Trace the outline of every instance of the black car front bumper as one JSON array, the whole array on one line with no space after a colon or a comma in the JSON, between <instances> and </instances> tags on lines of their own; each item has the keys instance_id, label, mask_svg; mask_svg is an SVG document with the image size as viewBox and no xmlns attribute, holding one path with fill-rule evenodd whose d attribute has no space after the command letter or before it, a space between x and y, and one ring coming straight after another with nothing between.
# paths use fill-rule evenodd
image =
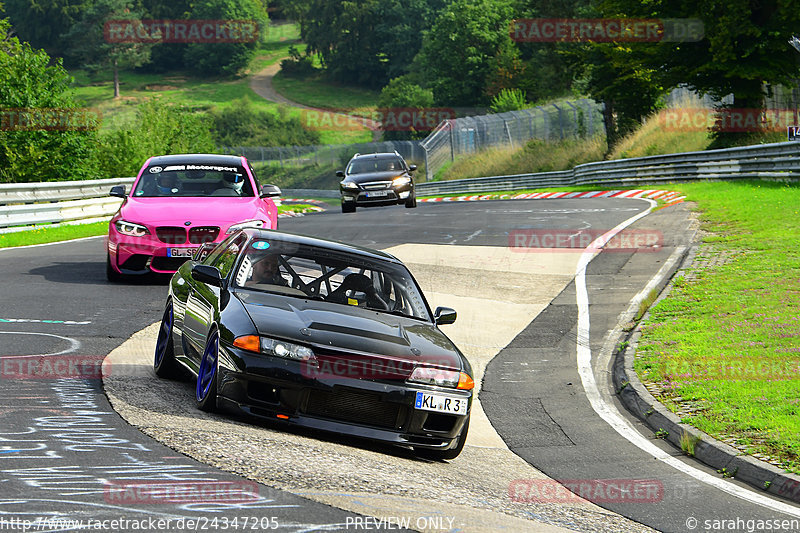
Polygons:
<instances>
[{"instance_id":1,"label":"black car front bumper","mask_svg":"<svg viewBox=\"0 0 800 533\"><path fill-rule=\"evenodd\" d=\"M403 380L376 380L337 376L312 376L302 362L270 356L256 354L230 347L224 347L229 356L220 358L218 402L220 406L259 418L416 448L445 450L454 446L468 418L472 395L471 391L448 389L408 383ZM418 391L440 394L466 401L468 406L466 415L447 414L415 408L416 395Z\"/></svg>"}]
</instances>

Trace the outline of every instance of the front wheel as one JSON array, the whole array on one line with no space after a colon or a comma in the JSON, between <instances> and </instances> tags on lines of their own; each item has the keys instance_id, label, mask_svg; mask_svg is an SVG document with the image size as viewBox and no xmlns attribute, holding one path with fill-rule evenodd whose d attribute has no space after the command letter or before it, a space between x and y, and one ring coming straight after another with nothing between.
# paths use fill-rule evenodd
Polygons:
<instances>
[{"instance_id":1,"label":"front wheel","mask_svg":"<svg viewBox=\"0 0 800 533\"><path fill-rule=\"evenodd\" d=\"M217 390L217 381L219 350L219 333L215 328L208 336L205 348L201 359L196 386L196 404L199 409L207 412L211 412L216 408Z\"/></svg>"},{"instance_id":2,"label":"front wheel","mask_svg":"<svg viewBox=\"0 0 800 533\"><path fill-rule=\"evenodd\" d=\"M343 213L352 213L356 211L356 207L355 202L342 202L341 206L342 212Z\"/></svg>"},{"instance_id":3,"label":"front wheel","mask_svg":"<svg viewBox=\"0 0 800 533\"><path fill-rule=\"evenodd\" d=\"M406 200L405 204L405 208L413 208L417 207L417 202L415 193L414 193Z\"/></svg>"},{"instance_id":4,"label":"front wheel","mask_svg":"<svg viewBox=\"0 0 800 533\"><path fill-rule=\"evenodd\" d=\"M456 458L462 452L467 438L469 426L469 418L468 416L458 437L457 445L453 448L445 450L436 450L420 448L415 448L415 453L420 457L435 460L451 460Z\"/></svg>"},{"instance_id":5,"label":"front wheel","mask_svg":"<svg viewBox=\"0 0 800 533\"><path fill-rule=\"evenodd\" d=\"M154 359L154 370L157 376L164 378L173 378L177 376L178 369L174 354L174 344L172 336L174 321L174 314L171 300L167 305L162 319L156 344Z\"/></svg>"},{"instance_id":6,"label":"front wheel","mask_svg":"<svg viewBox=\"0 0 800 533\"><path fill-rule=\"evenodd\" d=\"M123 275L118 272L112 267L111 263L110 254L107 254L106 272L106 276L108 281L114 283L119 282L123 280Z\"/></svg>"}]
</instances>

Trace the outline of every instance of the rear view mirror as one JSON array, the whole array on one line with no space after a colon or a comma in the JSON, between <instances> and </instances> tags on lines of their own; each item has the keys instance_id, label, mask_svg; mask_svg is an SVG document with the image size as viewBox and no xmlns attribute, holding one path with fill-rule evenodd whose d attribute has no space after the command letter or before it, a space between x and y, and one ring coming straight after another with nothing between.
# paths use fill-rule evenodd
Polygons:
<instances>
[{"instance_id":1,"label":"rear view mirror","mask_svg":"<svg viewBox=\"0 0 800 533\"><path fill-rule=\"evenodd\" d=\"M261 192L260 197L263 198L267 197L270 198L275 198L280 197L282 193L279 187L275 185L270 184L266 184L261 186Z\"/></svg>"},{"instance_id":2,"label":"rear view mirror","mask_svg":"<svg viewBox=\"0 0 800 533\"><path fill-rule=\"evenodd\" d=\"M109 193L110 196L118 197L124 199L126 196L126 190L124 185L118 185L113 187L112 187Z\"/></svg>"},{"instance_id":3,"label":"rear view mirror","mask_svg":"<svg viewBox=\"0 0 800 533\"><path fill-rule=\"evenodd\" d=\"M220 271L215 267L201 264L197 264L192 267L191 273L194 279L199 282L208 284L213 286L222 287L223 281Z\"/></svg>"},{"instance_id":4,"label":"rear view mirror","mask_svg":"<svg viewBox=\"0 0 800 533\"><path fill-rule=\"evenodd\" d=\"M434 320L437 325L445 325L454 323L456 321L457 315L456 311L454 309L446 307L437 307L434 313Z\"/></svg>"},{"instance_id":5,"label":"rear view mirror","mask_svg":"<svg viewBox=\"0 0 800 533\"><path fill-rule=\"evenodd\" d=\"M417 169L417 165L413 164L410 164L409 167L409 171L415 171Z\"/></svg>"},{"instance_id":6,"label":"rear view mirror","mask_svg":"<svg viewBox=\"0 0 800 533\"><path fill-rule=\"evenodd\" d=\"M344 172L345 171L339 170L337 171L336 172L336 176L340 178L344 178L345 175Z\"/></svg>"}]
</instances>

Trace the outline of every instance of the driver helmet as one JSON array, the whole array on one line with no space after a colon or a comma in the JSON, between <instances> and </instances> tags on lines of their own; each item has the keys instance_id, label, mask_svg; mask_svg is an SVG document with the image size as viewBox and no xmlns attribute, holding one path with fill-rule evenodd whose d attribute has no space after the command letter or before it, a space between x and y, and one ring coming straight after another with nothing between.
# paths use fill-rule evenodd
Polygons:
<instances>
[{"instance_id":1,"label":"driver helmet","mask_svg":"<svg viewBox=\"0 0 800 533\"><path fill-rule=\"evenodd\" d=\"M172 173L163 173L156 178L156 184L159 192L163 194L178 193L178 181L176 176Z\"/></svg>"},{"instance_id":2,"label":"driver helmet","mask_svg":"<svg viewBox=\"0 0 800 533\"><path fill-rule=\"evenodd\" d=\"M228 173L223 173L223 186L230 189L234 190L237 194L241 194L244 182L244 177L242 174Z\"/></svg>"}]
</instances>

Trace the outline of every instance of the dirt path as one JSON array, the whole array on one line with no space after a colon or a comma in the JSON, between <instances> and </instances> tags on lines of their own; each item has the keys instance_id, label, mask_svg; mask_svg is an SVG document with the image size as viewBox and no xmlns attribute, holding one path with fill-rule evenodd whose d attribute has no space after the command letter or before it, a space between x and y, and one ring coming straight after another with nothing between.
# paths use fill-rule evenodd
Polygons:
<instances>
[{"instance_id":1,"label":"dirt path","mask_svg":"<svg viewBox=\"0 0 800 533\"><path fill-rule=\"evenodd\" d=\"M272 82L273 77L280 71L280 61L279 61L252 75L250 79L250 87L256 94L269 101L292 107L314 111L321 113L333 113L329 110L312 107L292 101L279 93L274 88ZM357 117L357 121L372 131L373 142L381 141L382 131L378 122L365 118Z\"/></svg>"}]
</instances>

